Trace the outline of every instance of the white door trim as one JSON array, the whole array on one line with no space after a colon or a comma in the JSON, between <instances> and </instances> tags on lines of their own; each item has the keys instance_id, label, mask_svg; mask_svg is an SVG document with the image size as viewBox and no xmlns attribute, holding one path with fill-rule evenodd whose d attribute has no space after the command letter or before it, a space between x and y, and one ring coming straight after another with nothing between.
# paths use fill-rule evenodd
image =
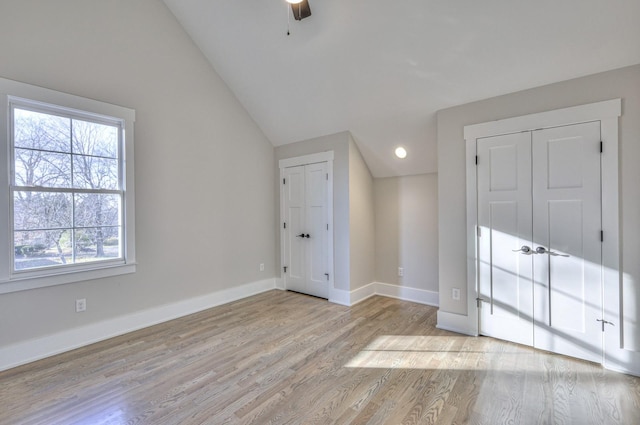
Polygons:
<instances>
[{"instance_id":1,"label":"white door trim","mask_svg":"<svg viewBox=\"0 0 640 425\"><path fill-rule=\"evenodd\" d=\"M280 231L281 249L280 282L285 282L283 270L285 257L285 235L283 225L285 220L284 199L284 187L282 183L285 168L322 162L327 162L327 168L328 177L327 188L327 205L329 229L327 243L327 268L329 271L329 300L336 299L336 290L334 286L334 236L333 232L334 226L333 176L333 171L334 151L326 151L297 157L287 158L279 160L280 180L279 178L280 196L280 220L279 225Z\"/></svg>"},{"instance_id":2,"label":"white door trim","mask_svg":"<svg viewBox=\"0 0 640 425\"><path fill-rule=\"evenodd\" d=\"M297 157L287 158L279 160L279 167L281 170L284 168L323 162L333 162L334 158L334 151L327 151L325 152L315 153Z\"/></svg>"},{"instance_id":3,"label":"white door trim","mask_svg":"<svg viewBox=\"0 0 640 425\"><path fill-rule=\"evenodd\" d=\"M604 288L610 291L604 301L605 319L618 324L615 332L607 332L605 344L620 344L620 338L615 338L621 327L619 300L620 292L619 223L618 208L618 118L621 114L621 98L605 101L506 119L467 126L463 127L466 146L467 254L467 309L468 329L470 334L478 335L478 310L476 302L478 277L477 268L477 215L478 211L477 196L476 141L480 138L593 121L601 121L601 134L604 147L602 158L602 224L605 237L602 248L604 272L603 279Z\"/></svg>"}]
</instances>

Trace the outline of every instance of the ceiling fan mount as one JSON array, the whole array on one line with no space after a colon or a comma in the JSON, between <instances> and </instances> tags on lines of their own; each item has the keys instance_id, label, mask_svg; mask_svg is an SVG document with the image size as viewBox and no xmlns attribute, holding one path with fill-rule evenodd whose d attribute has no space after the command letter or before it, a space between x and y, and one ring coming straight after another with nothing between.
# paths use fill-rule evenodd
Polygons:
<instances>
[{"instance_id":1,"label":"ceiling fan mount","mask_svg":"<svg viewBox=\"0 0 640 425\"><path fill-rule=\"evenodd\" d=\"M294 19L299 21L310 16L311 16L311 12L309 2L308 0L285 0L290 4Z\"/></svg>"}]
</instances>

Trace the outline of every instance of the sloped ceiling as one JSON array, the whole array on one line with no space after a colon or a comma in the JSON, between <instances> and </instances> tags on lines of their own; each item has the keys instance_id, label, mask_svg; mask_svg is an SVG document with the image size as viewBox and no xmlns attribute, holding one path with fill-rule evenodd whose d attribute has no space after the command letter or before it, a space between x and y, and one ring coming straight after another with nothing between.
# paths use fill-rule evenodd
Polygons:
<instances>
[{"instance_id":1,"label":"sloped ceiling","mask_svg":"<svg viewBox=\"0 0 640 425\"><path fill-rule=\"evenodd\" d=\"M309 0L313 15L299 23L291 19L289 36L286 0L163 0L270 140L276 146L347 130L351 131L375 178L437 172L435 112L443 108L594 73L640 63L640 0ZM395 159L392 152L397 145L405 145L410 155L404 160Z\"/></svg>"}]
</instances>

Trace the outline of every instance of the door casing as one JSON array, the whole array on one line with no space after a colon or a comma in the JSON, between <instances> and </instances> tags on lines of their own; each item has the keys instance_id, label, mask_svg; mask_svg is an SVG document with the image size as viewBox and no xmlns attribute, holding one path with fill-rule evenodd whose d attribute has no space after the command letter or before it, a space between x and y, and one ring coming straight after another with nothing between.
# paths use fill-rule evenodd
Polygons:
<instances>
[{"instance_id":1,"label":"door casing","mask_svg":"<svg viewBox=\"0 0 640 425\"><path fill-rule=\"evenodd\" d=\"M327 162L327 172L328 176L327 187L327 208L328 214L327 257L329 300L335 299L336 297L334 286L334 235L333 231L334 227L333 219L334 215L333 196L333 171L334 151L326 151L318 153L283 159L279 160L280 179L279 177L280 197L280 218L279 222L280 236L280 275L276 282L276 287L280 289L286 289L284 284L285 278L284 267L288 265L285 262L285 230L283 225L285 221L285 201L284 188L282 184L284 176L284 171L286 168L323 162Z\"/></svg>"},{"instance_id":2,"label":"door casing","mask_svg":"<svg viewBox=\"0 0 640 425\"><path fill-rule=\"evenodd\" d=\"M620 286L621 281L619 243L618 154L618 118L621 114L622 106L621 98L606 101L472 125L463 127L466 145L467 237L467 292L468 334L478 335L478 309L476 299L478 295L478 233L477 215L478 211L476 161L477 150L476 141L481 138L595 121L600 121L603 146L602 164L602 229L604 236L602 248L603 284L605 291L604 306L605 320L614 324L605 332L605 366L612 362L612 368L624 369L614 364L619 364L621 359L628 355L623 348L621 335Z\"/></svg>"}]
</instances>

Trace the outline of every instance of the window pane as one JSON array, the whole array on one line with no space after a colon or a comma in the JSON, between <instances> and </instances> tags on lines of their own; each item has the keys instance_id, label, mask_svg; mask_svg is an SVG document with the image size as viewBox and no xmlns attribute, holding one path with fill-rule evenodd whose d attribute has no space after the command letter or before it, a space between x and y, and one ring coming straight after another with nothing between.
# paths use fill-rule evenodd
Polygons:
<instances>
[{"instance_id":1,"label":"window pane","mask_svg":"<svg viewBox=\"0 0 640 425\"><path fill-rule=\"evenodd\" d=\"M70 119L38 112L14 108L14 145L18 147L61 152L70 152Z\"/></svg>"},{"instance_id":2,"label":"window pane","mask_svg":"<svg viewBox=\"0 0 640 425\"><path fill-rule=\"evenodd\" d=\"M120 227L97 227L95 228L80 229L75 230L76 256L76 263L98 261L112 259L121 257L120 242Z\"/></svg>"},{"instance_id":3,"label":"window pane","mask_svg":"<svg viewBox=\"0 0 640 425\"><path fill-rule=\"evenodd\" d=\"M16 191L14 194L14 230L68 228L72 226L71 217L71 194L51 192L42 192Z\"/></svg>"},{"instance_id":4,"label":"window pane","mask_svg":"<svg viewBox=\"0 0 640 425\"><path fill-rule=\"evenodd\" d=\"M72 259L71 238L71 232L68 230L51 230L47 231L20 231L14 232L14 266L15 270L21 270L62 265L71 263Z\"/></svg>"},{"instance_id":5,"label":"window pane","mask_svg":"<svg viewBox=\"0 0 640 425\"><path fill-rule=\"evenodd\" d=\"M124 259L124 193L121 186L124 170L122 158L124 121L119 118L100 118L89 112L71 111L66 108L15 99L10 101L11 115L10 148L10 184L11 202L10 221L13 245L14 270L24 271L32 269L69 266L113 259ZM81 267L77 270L92 269Z\"/></svg>"},{"instance_id":6,"label":"window pane","mask_svg":"<svg viewBox=\"0 0 640 425\"><path fill-rule=\"evenodd\" d=\"M71 155L34 150L30 150L15 148L15 184L21 186L64 187L71 187L70 173Z\"/></svg>"},{"instance_id":7,"label":"window pane","mask_svg":"<svg viewBox=\"0 0 640 425\"><path fill-rule=\"evenodd\" d=\"M96 189L119 189L118 178L118 160L101 158L88 156L73 155L73 178L75 188Z\"/></svg>"},{"instance_id":8,"label":"window pane","mask_svg":"<svg viewBox=\"0 0 640 425\"><path fill-rule=\"evenodd\" d=\"M73 120L73 152L77 154L105 157L116 159L118 158L118 127L78 120Z\"/></svg>"},{"instance_id":9,"label":"window pane","mask_svg":"<svg viewBox=\"0 0 640 425\"><path fill-rule=\"evenodd\" d=\"M108 194L75 194L75 226L78 227L118 226L120 223L120 195Z\"/></svg>"}]
</instances>

